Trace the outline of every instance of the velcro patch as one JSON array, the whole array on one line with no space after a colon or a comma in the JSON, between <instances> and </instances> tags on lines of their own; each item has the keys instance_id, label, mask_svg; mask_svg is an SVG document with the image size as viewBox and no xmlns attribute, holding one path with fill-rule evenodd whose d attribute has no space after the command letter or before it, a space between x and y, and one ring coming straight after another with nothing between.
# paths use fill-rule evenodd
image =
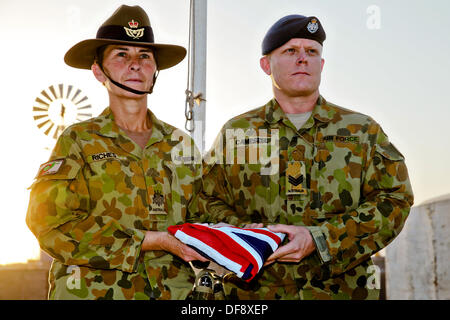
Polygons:
<instances>
[{"instance_id":1,"label":"velcro patch","mask_svg":"<svg viewBox=\"0 0 450 320\"><path fill-rule=\"evenodd\" d=\"M161 192L157 191L156 191L151 199L152 202L150 208L150 214L159 214L159 215L163 214L167 214L167 213L164 208L165 200L165 199Z\"/></svg>"},{"instance_id":2,"label":"velcro patch","mask_svg":"<svg viewBox=\"0 0 450 320\"><path fill-rule=\"evenodd\" d=\"M293 161L288 163L288 166L286 172L286 195L290 195L307 194L307 189L304 187L306 183L306 175L305 164L300 161Z\"/></svg>"},{"instance_id":3,"label":"velcro patch","mask_svg":"<svg viewBox=\"0 0 450 320\"><path fill-rule=\"evenodd\" d=\"M41 177L47 175L54 174L58 173L61 167L64 162L64 159L59 159L61 160L56 160L50 161L41 165L39 169L37 177Z\"/></svg>"}]
</instances>

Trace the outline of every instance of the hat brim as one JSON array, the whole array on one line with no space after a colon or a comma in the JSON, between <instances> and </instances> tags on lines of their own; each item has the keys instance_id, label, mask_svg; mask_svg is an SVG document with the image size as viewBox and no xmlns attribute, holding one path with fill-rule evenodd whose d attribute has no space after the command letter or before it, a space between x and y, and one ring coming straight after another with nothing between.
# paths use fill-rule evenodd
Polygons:
<instances>
[{"instance_id":1,"label":"hat brim","mask_svg":"<svg viewBox=\"0 0 450 320\"><path fill-rule=\"evenodd\" d=\"M175 45L151 43L126 41L106 39L90 39L79 42L75 45L65 54L64 59L65 63L75 68L86 69L91 69L91 67L94 62L97 51L98 48L105 45L127 45L143 47L149 47L153 49L158 68L160 70L166 69L174 66L181 62L185 57L187 52L185 48L181 46Z\"/></svg>"}]
</instances>

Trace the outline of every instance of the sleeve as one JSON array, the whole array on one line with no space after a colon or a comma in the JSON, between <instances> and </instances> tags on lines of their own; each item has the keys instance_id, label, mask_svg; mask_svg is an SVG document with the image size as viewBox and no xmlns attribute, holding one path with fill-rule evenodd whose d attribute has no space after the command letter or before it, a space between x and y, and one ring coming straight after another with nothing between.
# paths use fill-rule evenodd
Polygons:
<instances>
[{"instance_id":1,"label":"sleeve","mask_svg":"<svg viewBox=\"0 0 450 320\"><path fill-rule=\"evenodd\" d=\"M370 148L363 175L361 189L362 196L357 209L346 213L338 214L318 227L308 227L313 237L321 262L329 264L331 275L338 275L354 267L388 245L401 231L413 204L413 194L403 156L393 145L378 125L375 126L378 128L374 145Z\"/></svg>"},{"instance_id":2,"label":"sleeve","mask_svg":"<svg viewBox=\"0 0 450 320\"><path fill-rule=\"evenodd\" d=\"M95 216L90 213L90 196L88 186L82 170L84 163L79 145L70 137L74 135L66 132L60 136L48 162L41 167L35 181L31 187L30 197L26 220L27 225L36 237L42 249L59 261L67 265L82 265L94 268L107 269L119 269L126 272L135 272L137 265L138 259L145 234L141 230L129 229L122 225L114 218L114 214Z\"/></svg>"}]
</instances>

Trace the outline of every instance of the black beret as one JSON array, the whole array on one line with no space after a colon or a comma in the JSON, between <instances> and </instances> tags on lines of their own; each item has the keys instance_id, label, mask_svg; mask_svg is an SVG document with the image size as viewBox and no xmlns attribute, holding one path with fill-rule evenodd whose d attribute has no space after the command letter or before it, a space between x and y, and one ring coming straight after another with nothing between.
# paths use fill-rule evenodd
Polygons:
<instances>
[{"instance_id":1,"label":"black beret","mask_svg":"<svg viewBox=\"0 0 450 320\"><path fill-rule=\"evenodd\" d=\"M301 38L314 40L323 45L323 41L327 38L325 32L318 18L314 17L315 16L308 17L300 15L288 15L277 21L269 30L263 39L262 48L262 54L265 55L271 52L277 48L283 45L293 38Z\"/></svg>"}]
</instances>

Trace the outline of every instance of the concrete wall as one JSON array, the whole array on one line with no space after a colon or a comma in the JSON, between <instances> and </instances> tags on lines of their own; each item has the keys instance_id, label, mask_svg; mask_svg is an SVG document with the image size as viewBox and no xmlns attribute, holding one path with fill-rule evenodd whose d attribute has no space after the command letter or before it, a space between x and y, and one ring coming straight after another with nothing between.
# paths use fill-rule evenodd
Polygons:
<instances>
[{"instance_id":1,"label":"concrete wall","mask_svg":"<svg viewBox=\"0 0 450 320\"><path fill-rule=\"evenodd\" d=\"M0 300L47 300L48 284L48 266L40 264L39 262L29 262L31 263L9 265L0 267Z\"/></svg>"},{"instance_id":2,"label":"concrete wall","mask_svg":"<svg viewBox=\"0 0 450 320\"><path fill-rule=\"evenodd\" d=\"M386 249L385 258L387 299L413 299L417 300L440 299L450 299L450 195L413 207L404 228L400 234Z\"/></svg>"}]
</instances>

